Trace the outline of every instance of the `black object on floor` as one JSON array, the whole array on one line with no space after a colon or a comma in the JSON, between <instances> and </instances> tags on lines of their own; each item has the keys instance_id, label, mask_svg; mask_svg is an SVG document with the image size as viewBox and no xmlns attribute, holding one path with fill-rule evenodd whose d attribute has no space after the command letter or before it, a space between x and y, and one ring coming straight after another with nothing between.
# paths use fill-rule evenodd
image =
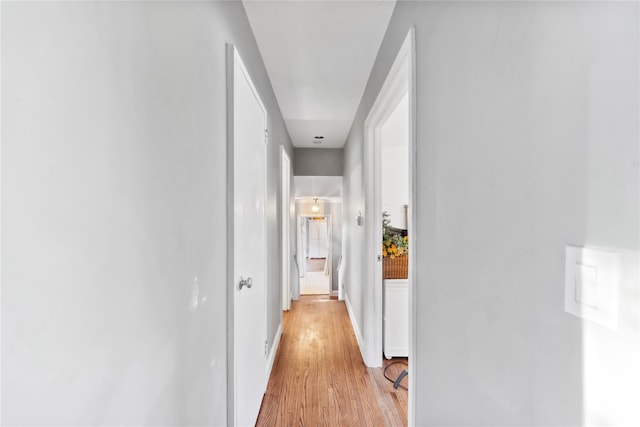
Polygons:
<instances>
[{"instance_id":1,"label":"black object on floor","mask_svg":"<svg viewBox=\"0 0 640 427\"><path fill-rule=\"evenodd\" d=\"M400 383L404 377L408 375L408 371L405 370L404 369L395 381L393 387L397 390L400 385Z\"/></svg>"},{"instance_id":2,"label":"black object on floor","mask_svg":"<svg viewBox=\"0 0 640 427\"><path fill-rule=\"evenodd\" d=\"M408 365L403 361L397 361L399 362L394 362L386 366L384 370L384 375L386 379L395 384L393 384L394 389L403 388L401 389L408 390L407 387L404 386L400 384L404 377L408 376L408 372L407 370L403 370L395 380L387 375L387 370L392 366L396 364L402 364L406 366Z\"/></svg>"}]
</instances>

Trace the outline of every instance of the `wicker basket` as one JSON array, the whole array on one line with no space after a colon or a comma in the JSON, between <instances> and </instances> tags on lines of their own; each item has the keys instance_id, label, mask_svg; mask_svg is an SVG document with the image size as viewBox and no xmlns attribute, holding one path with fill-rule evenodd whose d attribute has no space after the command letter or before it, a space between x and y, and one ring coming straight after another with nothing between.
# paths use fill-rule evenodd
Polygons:
<instances>
[{"instance_id":1,"label":"wicker basket","mask_svg":"<svg viewBox=\"0 0 640 427\"><path fill-rule=\"evenodd\" d=\"M408 278L408 256L405 254L396 256L392 259L388 256L383 258L383 279L404 279Z\"/></svg>"}]
</instances>

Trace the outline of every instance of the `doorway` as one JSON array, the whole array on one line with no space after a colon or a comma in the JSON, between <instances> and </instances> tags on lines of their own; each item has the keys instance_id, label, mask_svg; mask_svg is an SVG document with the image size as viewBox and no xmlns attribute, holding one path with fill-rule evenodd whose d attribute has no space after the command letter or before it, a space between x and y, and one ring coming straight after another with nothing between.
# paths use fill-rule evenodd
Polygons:
<instances>
[{"instance_id":1,"label":"doorway","mask_svg":"<svg viewBox=\"0 0 640 427\"><path fill-rule=\"evenodd\" d=\"M295 226L296 230L292 248L295 253L294 264L297 268L297 274L292 272L292 299L297 300L301 294L300 289L300 282L307 269L307 255L312 260L310 264L315 264L312 268L318 270L318 264L324 262L318 260L317 255L309 254L307 249L308 243L308 235L307 222L308 218L325 217L327 222L328 246L326 262L321 266L329 277L322 277L325 281L322 295L330 294L330 296L340 298L340 288L341 284L339 267L342 256L344 222L343 217L342 182L342 176L302 176L298 175L293 177L293 183L295 198ZM328 285L325 280L329 280Z\"/></svg>"},{"instance_id":2,"label":"doorway","mask_svg":"<svg viewBox=\"0 0 640 427\"><path fill-rule=\"evenodd\" d=\"M413 296L415 291L415 244L410 243L415 229L415 211L416 207L415 174L415 31L411 28L404 41L381 89L365 121L364 167L365 193L365 211L369 219L365 223L365 238L363 270L364 285L364 351L365 363L370 367L382 367L384 355L395 357L398 352L408 355L408 414L409 426L415 421L415 389L412 385L411 374L416 368L415 345L415 300ZM383 268L387 270L389 255L399 255L383 248L383 215L384 211L394 218L385 217L385 235L389 228L395 228L401 240L407 235L408 242L403 293L398 293L395 286L390 286L384 281ZM384 199L383 189L390 180L396 184L406 180L406 197L399 197L397 193ZM406 147L396 153L402 160L396 160L397 166L387 164L389 151L398 148L394 142L400 134L406 134ZM387 341L398 338L400 330L406 337L406 348L400 348L394 341L395 348L384 349L386 327ZM385 170L391 168L397 173L403 173L403 179L385 176ZM388 300L385 308L385 286L392 292L386 295ZM391 188L391 192L404 193ZM396 323L389 329L390 322Z\"/></svg>"},{"instance_id":3,"label":"doorway","mask_svg":"<svg viewBox=\"0 0 640 427\"><path fill-rule=\"evenodd\" d=\"M408 217L409 195L409 117L408 92L405 93L380 128L380 167L381 181L379 197L383 220L380 238L383 243L382 257L383 269L382 279L383 299L383 314L382 318L383 334L383 354L386 359L407 358L409 333L408 260L409 232Z\"/></svg>"},{"instance_id":4,"label":"doorway","mask_svg":"<svg viewBox=\"0 0 640 427\"><path fill-rule=\"evenodd\" d=\"M282 230L281 234L282 244L281 243L282 250L281 254L282 262L281 268L282 286L282 310L289 311L292 297L291 288L291 258L292 260L290 230L291 222L291 161L284 146L281 146L281 226Z\"/></svg>"},{"instance_id":5,"label":"doorway","mask_svg":"<svg viewBox=\"0 0 640 427\"><path fill-rule=\"evenodd\" d=\"M299 233L301 237L301 246L298 252L302 254L303 259L300 277L300 295L330 295L332 287L332 243L332 219L331 215L298 215Z\"/></svg>"}]
</instances>

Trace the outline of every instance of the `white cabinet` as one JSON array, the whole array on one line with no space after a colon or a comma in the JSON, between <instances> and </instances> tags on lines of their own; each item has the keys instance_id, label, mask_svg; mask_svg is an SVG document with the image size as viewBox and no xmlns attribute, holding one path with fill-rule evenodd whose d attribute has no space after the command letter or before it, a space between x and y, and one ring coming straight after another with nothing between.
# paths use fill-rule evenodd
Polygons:
<instances>
[{"instance_id":1,"label":"white cabinet","mask_svg":"<svg viewBox=\"0 0 640 427\"><path fill-rule=\"evenodd\" d=\"M386 358L397 357L408 357L409 317L408 288L408 279L383 279L384 293L384 354Z\"/></svg>"}]
</instances>

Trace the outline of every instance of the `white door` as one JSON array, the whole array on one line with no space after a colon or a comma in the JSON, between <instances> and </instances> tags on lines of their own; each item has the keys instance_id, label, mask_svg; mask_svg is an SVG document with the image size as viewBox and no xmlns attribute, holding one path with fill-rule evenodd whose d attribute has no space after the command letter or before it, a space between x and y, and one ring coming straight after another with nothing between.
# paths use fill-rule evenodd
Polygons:
<instances>
[{"instance_id":1,"label":"white door","mask_svg":"<svg viewBox=\"0 0 640 427\"><path fill-rule=\"evenodd\" d=\"M266 111L238 54L234 48L233 71L233 206L233 274L232 278L234 306L233 322L234 338L233 354L234 394L234 424L241 426L255 425L266 387L266 236L266 136L267 122Z\"/></svg>"}]
</instances>

